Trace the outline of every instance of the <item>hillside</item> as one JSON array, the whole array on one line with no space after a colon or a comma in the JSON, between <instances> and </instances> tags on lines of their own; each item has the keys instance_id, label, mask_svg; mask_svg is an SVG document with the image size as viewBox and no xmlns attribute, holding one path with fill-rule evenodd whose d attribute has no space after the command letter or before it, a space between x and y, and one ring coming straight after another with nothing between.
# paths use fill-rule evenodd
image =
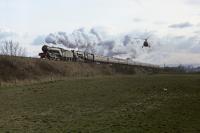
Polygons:
<instances>
[{"instance_id":1,"label":"hillside","mask_svg":"<svg viewBox=\"0 0 200 133\"><path fill-rule=\"evenodd\" d=\"M84 77L95 76L106 75L127 74L150 73L154 73L158 71L158 70L151 68L134 66L120 65L98 64L94 63L72 62L56 61L52 61L34 58L15 57L1 56L0 57L0 82L1 84L5 82L14 83L16 83L22 81L27 81L27 82L31 81L52 80L61 78L65 77Z\"/></svg>"}]
</instances>

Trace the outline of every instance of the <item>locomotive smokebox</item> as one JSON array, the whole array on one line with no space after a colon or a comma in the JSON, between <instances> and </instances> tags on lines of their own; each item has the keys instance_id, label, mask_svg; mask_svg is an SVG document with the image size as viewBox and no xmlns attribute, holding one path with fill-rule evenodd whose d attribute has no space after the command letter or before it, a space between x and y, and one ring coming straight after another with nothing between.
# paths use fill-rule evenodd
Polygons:
<instances>
[{"instance_id":1,"label":"locomotive smokebox","mask_svg":"<svg viewBox=\"0 0 200 133\"><path fill-rule=\"evenodd\" d=\"M42 47L42 50L45 54L48 50L48 47L49 46L45 45Z\"/></svg>"}]
</instances>

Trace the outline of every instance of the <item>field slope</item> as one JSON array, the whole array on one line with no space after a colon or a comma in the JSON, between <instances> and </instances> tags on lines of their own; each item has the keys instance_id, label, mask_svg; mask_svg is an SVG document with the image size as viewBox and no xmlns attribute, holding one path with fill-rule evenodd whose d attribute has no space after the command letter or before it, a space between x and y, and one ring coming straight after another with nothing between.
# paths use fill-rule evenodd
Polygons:
<instances>
[{"instance_id":1,"label":"field slope","mask_svg":"<svg viewBox=\"0 0 200 133\"><path fill-rule=\"evenodd\" d=\"M0 88L0 132L13 133L73 133L104 132L139 133L192 133L196 133L200 132L200 79L200 75L142 75L136 75L134 76L111 76L91 78L84 78L41 83L23 86L3 87Z\"/></svg>"},{"instance_id":2,"label":"field slope","mask_svg":"<svg viewBox=\"0 0 200 133\"><path fill-rule=\"evenodd\" d=\"M6 84L12 84L31 83L32 81L37 82L45 81L63 79L61 78L82 77L89 77L107 75L129 74L130 75L141 73L149 74L156 73L161 69L154 68L137 66L133 66L114 64L113 65L109 64L86 63L82 62L74 62L56 61L34 58L19 57L1 56L0 54L0 86L4 86Z\"/></svg>"}]
</instances>

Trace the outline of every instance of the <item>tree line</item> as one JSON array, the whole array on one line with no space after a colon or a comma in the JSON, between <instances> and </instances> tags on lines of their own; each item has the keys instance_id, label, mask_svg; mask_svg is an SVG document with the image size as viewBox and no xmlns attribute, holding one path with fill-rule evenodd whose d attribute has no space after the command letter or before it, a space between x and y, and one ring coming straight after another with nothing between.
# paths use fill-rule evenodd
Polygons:
<instances>
[{"instance_id":1,"label":"tree line","mask_svg":"<svg viewBox=\"0 0 200 133\"><path fill-rule=\"evenodd\" d=\"M7 41L2 41L0 44L0 55L13 56L26 56L26 52L25 48L21 47L19 43L20 42L15 42L11 40L5 40Z\"/></svg>"}]
</instances>

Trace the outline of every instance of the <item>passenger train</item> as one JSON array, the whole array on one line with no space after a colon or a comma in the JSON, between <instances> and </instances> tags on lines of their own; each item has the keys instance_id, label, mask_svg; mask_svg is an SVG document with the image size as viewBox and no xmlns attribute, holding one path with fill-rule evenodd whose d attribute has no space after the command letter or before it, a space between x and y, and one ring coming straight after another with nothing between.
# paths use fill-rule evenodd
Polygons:
<instances>
[{"instance_id":1,"label":"passenger train","mask_svg":"<svg viewBox=\"0 0 200 133\"><path fill-rule=\"evenodd\" d=\"M45 45L42 48L43 53L39 53L40 58L42 58L52 60L59 60L68 61L91 62L101 63L112 64L122 64L126 65L141 66L157 68L159 68L159 65L156 65L147 63L143 63L135 61L133 61L129 59L122 59L113 57L109 57L97 55L81 51L70 50L66 50L62 48L56 47L52 47Z\"/></svg>"}]
</instances>

